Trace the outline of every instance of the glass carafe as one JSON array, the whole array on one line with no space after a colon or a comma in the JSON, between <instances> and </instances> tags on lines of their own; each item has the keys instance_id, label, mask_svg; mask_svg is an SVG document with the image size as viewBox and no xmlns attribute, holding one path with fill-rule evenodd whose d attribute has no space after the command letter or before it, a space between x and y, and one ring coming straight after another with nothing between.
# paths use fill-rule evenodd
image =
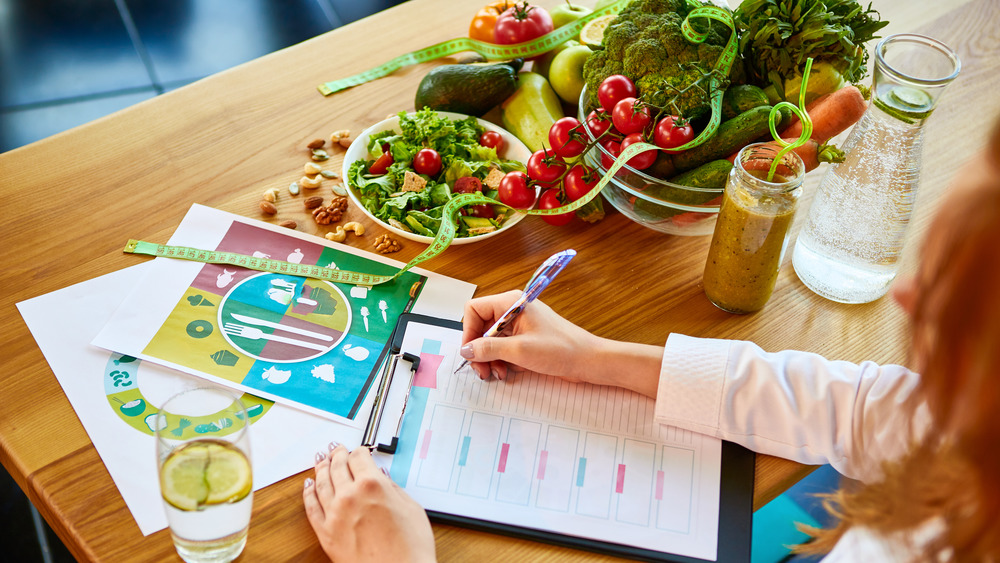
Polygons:
<instances>
[{"instance_id":1,"label":"glass carafe","mask_svg":"<svg viewBox=\"0 0 1000 563\"><path fill-rule=\"evenodd\" d=\"M866 303L884 296L897 273L899 259L919 183L923 125L945 88L959 73L960 63L956 54L943 43L921 35L901 34L885 38L876 46L871 103L844 143L845 161L830 166L823 178L793 250L793 267L800 280L817 294L835 301L847 303Z\"/></svg>"}]
</instances>

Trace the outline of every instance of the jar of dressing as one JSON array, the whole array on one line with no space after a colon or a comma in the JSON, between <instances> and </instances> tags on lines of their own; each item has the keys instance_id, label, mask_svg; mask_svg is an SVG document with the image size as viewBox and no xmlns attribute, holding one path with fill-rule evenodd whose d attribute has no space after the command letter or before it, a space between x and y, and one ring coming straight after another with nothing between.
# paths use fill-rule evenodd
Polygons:
<instances>
[{"instance_id":1,"label":"jar of dressing","mask_svg":"<svg viewBox=\"0 0 1000 563\"><path fill-rule=\"evenodd\" d=\"M773 176L768 180L769 171L781 148L771 143L757 143L745 147L738 153L728 179L709 251L703 278L705 294L714 305L728 312L742 314L760 311L770 298L787 245L789 231L801 192L805 171L802 159L791 150L780 157Z\"/></svg>"}]
</instances>

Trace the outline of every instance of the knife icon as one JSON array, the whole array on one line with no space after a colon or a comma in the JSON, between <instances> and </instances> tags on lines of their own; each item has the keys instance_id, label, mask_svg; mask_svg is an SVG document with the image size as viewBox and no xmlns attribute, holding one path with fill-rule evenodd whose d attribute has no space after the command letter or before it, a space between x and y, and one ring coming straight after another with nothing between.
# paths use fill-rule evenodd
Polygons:
<instances>
[{"instance_id":1,"label":"knife icon","mask_svg":"<svg viewBox=\"0 0 1000 563\"><path fill-rule=\"evenodd\" d=\"M231 313L231 316L236 320L244 323L271 328L278 330L329 342L333 340L332 336L315 332L297 327L284 325L279 323L264 320L240 314Z\"/></svg>"}]
</instances>

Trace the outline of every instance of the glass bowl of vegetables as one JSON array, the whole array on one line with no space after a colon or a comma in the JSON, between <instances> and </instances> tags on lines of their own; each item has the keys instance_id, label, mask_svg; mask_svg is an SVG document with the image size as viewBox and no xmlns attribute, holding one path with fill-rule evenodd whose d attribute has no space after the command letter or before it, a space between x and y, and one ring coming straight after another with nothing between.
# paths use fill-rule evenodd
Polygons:
<instances>
[{"instance_id":1,"label":"glass bowl of vegetables","mask_svg":"<svg viewBox=\"0 0 1000 563\"><path fill-rule=\"evenodd\" d=\"M713 233L724 187L702 188L673 182L659 176L682 177L660 163L665 159L661 154L651 166L643 170L638 170L625 163L611 179L601 193L610 204L630 219L650 229L673 235L692 236L708 235ZM595 109L585 86L578 103L578 117L588 140L592 142L599 138L613 143L596 143L583 155L586 165L605 175L617 155L617 147L610 133L603 135L588 118Z\"/></svg>"},{"instance_id":2,"label":"glass bowl of vegetables","mask_svg":"<svg viewBox=\"0 0 1000 563\"><path fill-rule=\"evenodd\" d=\"M367 216L395 235L430 245L439 228L444 205L454 194L474 189L496 200L497 190L489 187L489 173L494 169L504 173L514 170L524 170L524 164L532 152L511 133L485 120L461 114L424 109L413 113L401 112L368 128L355 139L346 152L343 164L343 177L346 189L353 203ZM453 244L463 244L486 239L510 229L525 216L503 205L483 205L467 207L457 219L457 232Z\"/></svg>"}]
</instances>

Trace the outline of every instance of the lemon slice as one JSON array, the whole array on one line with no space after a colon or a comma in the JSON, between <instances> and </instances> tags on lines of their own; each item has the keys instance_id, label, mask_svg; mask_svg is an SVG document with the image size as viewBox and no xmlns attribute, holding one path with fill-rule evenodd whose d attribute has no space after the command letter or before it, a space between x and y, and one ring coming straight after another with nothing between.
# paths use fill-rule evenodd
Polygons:
<instances>
[{"instance_id":1,"label":"lemon slice","mask_svg":"<svg viewBox=\"0 0 1000 563\"><path fill-rule=\"evenodd\" d=\"M580 33L580 43L596 47L601 45L605 29L610 25L613 20L617 18L617 14L609 14L596 18L585 24Z\"/></svg>"},{"instance_id":2,"label":"lemon slice","mask_svg":"<svg viewBox=\"0 0 1000 563\"><path fill-rule=\"evenodd\" d=\"M237 501L249 494L252 486L250 463L240 450L224 442L198 441L184 446L171 453L161 468L160 475L162 496L169 503L179 509L187 511L196 510L203 506Z\"/></svg>"}]
</instances>

